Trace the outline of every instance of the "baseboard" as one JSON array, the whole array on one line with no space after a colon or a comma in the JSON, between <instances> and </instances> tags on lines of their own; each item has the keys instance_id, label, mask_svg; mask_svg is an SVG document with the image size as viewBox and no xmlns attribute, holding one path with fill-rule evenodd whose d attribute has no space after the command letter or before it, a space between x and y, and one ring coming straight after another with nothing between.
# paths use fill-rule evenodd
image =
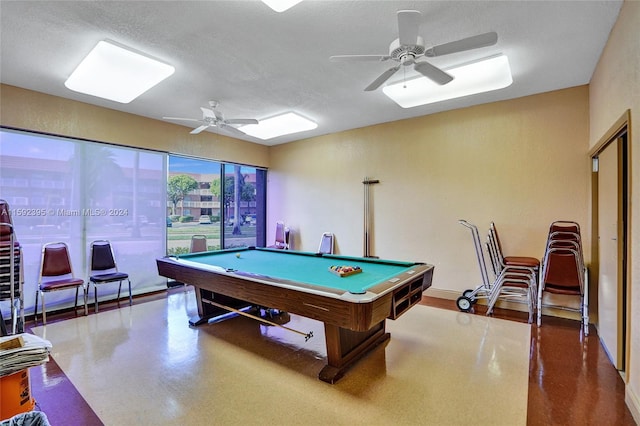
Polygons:
<instances>
[{"instance_id":1,"label":"baseboard","mask_svg":"<svg viewBox=\"0 0 640 426\"><path fill-rule=\"evenodd\" d=\"M552 303L553 306L544 306L547 299L543 299L543 311L541 312L545 315L580 321L581 319L580 313L570 310L563 309L555 306L562 305L562 300L559 304ZM463 294L458 291L440 289L431 287L423 293L426 296L449 300L455 300ZM506 309L523 312L528 312L528 308L525 302L505 300L499 300L496 304L497 309L498 308ZM477 300L477 303L481 305L486 305L486 298Z\"/></svg>"},{"instance_id":2,"label":"baseboard","mask_svg":"<svg viewBox=\"0 0 640 426\"><path fill-rule=\"evenodd\" d=\"M440 289L431 287L426 290L422 295L447 300L456 300L461 294L460 292L449 290Z\"/></svg>"},{"instance_id":3,"label":"baseboard","mask_svg":"<svg viewBox=\"0 0 640 426\"><path fill-rule=\"evenodd\" d=\"M462 295L461 292L434 288L430 288L422 294L424 295L437 298L448 300L456 300ZM501 301L495 306L498 307L526 312L527 310L526 306L517 306L521 304L515 302ZM477 303L480 305L486 305L486 298L477 299Z\"/></svg>"},{"instance_id":4,"label":"baseboard","mask_svg":"<svg viewBox=\"0 0 640 426\"><path fill-rule=\"evenodd\" d=\"M640 425L640 395L635 394L629 384L627 384L625 394L625 402L631 413L636 423Z\"/></svg>"}]
</instances>

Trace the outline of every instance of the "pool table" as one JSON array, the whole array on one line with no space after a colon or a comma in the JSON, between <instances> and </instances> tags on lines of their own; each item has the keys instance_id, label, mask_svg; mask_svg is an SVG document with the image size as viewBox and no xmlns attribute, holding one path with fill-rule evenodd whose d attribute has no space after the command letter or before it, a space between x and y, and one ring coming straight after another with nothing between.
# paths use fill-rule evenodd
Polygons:
<instances>
[{"instance_id":1,"label":"pool table","mask_svg":"<svg viewBox=\"0 0 640 426\"><path fill-rule=\"evenodd\" d=\"M159 275L194 286L197 300L198 316L190 319L190 325L200 325L212 318L230 312L220 307L227 306L238 310L251 306L268 307L314 319L324 323L327 355L327 365L319 372L319 379L334 384L353 363L391 337L385 330L385 319L396 319L421 300L422 292L431 286L434 266L423 263L406 262L263 248L249 247L164 257L156 259ZM333 266L346 266L359 267L361 272L342 277L329 270Z\"/></svg>"}]
</instances>

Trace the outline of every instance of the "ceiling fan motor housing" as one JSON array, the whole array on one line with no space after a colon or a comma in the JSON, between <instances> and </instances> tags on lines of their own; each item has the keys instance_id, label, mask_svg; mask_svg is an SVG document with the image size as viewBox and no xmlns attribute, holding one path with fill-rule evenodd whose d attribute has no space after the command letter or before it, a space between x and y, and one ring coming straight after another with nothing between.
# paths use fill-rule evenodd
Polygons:
<instances>
[{"instance_id":1,"label":"ceiling fan motor housing","mask_svg":"<svg viewBox=\"0 0 640 426\"><path fill-rule=\"evenodd\" d=\"M390 58L398 62L402 63L411 64L417 58L425 54L425 49L424 42L422 37L418 36L417 40L415 45L401 45L399 39L395 39L389 46L389 54Z\"/></svg>"}]
</instances>

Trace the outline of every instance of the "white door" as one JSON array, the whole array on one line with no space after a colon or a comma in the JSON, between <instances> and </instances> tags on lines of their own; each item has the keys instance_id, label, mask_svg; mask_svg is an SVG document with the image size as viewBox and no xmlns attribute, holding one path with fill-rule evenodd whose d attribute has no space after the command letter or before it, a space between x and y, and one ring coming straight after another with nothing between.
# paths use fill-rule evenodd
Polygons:
<instances>
[{"instance_id":1,"label":"white door","mask_svg":"<svg viewBox=\"0 0 640 426\"><path fill-rule=\"evenodd\" d=\"M605 148L598 156L598 234L599 256L598 305L598 331L600 338L614 365L617 369L622 369L621 361L622 352L619 345L622 341L620 318L619 288L618 265L618 234L619 200L620 189L618 183L618 141L614 141Z\"/></svg>"}]
</instances>

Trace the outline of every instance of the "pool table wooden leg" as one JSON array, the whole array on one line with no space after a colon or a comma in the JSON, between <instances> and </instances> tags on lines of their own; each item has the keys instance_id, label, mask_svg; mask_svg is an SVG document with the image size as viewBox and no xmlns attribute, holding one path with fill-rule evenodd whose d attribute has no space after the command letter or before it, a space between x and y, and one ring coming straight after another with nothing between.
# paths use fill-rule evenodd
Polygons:
<instances>
[{"instance_id":1,"label":"pool table wooden leg","mask_svg":"<svg viewBox=\"0 0 640 426\"><path fill-rule=\"evenodd\" d=\"M328 364L319 372L319 379L332 384L341 378L349 367L354 363L376 347L390 338L390 334L385 332L385 322L384 320L365 332L354 331L325 323L325 334Z\"/></svg>"}]
</instances>

